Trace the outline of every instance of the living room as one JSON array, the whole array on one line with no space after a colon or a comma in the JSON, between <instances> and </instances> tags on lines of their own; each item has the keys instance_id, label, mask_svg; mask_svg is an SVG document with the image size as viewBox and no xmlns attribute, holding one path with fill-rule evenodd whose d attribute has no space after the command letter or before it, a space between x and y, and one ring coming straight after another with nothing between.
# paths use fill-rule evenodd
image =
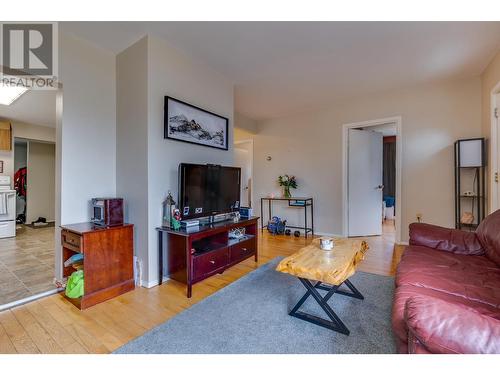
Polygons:
<instances>
[{"instance_id":1,"label":"living room","mask_svg":"<svg viewBox=\"0 0 500 375\"><path fill-rule=\"evenodd\" d=\"M31 73L15 59L3 60L3 85L27 85L29 74L48 87L29 87L29 95L38 90L54 93L55 133L55 219L53 288L0 305L0 353L84 354L115 353L128 359L130 354L162 354L170 361L168 354L254 354L265 367L264 354L363 354L428 353L500 354L498 300L500 281L498 229L500 201L497 173L499 153L496 111L500 89L500 21L470 21L463 15L453 22L354 22L346 21L288 22L186 22L119 21L34 21L30 24L4 20L0 26L9 39L10 57L19 34L51 36L52 65L34 48L28 50L55 74ZM22 267L21 254L40 246L13 237L0 240L0 262L8 256L13 267ZM7 192L0 191L0 215L8 213ZM16 145L11 124L5 142ZM0 288L13 282L4 276Z\"/></svg>"}]
</instances>

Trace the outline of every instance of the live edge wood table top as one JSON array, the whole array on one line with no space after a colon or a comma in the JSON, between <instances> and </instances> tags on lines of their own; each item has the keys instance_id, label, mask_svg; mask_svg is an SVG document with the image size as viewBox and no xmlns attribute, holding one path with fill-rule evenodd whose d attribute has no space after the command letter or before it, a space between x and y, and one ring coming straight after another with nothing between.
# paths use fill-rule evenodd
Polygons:
<instances>
[{"instance_id":1,"label":"live edge wood table top","mask_svg":"<svg viewBox=\"0 0 500 375\"><path fill-rule=\"evenodd\" d=\"M282 260L275 270L295 276L299 279L307 291L292 309L289 315L320 326L346 335L350 334L349 329L328 303L334 294L340 294L360 300L365 298L348 279L354 274L359 263L364 259L364 255L368 249L367 243L361 240L340 238L334 238L334 249L326 251L320 248L320 239L315 239L310 245L303 248L296 253ZM311 295L328 317L328 320L318 316L300 310L300 308ZM327 291L323 296L318 290Z\"/></svg>"},{"instance_id":2,"label":"live edge wood table top","mask_svg":"<svg viewBox=\"0 0 500 375\"><path fill-rule=\"evenodd\" d=\"M357 267L364 258L364 255L368 249L368 244L364 241L355 239L339 238L334 238L334 249L327 251L320 249L320 239L313 240L311 244L282 260L275 270L305 279L319 281L333 285L340 285L355 273Z\"/></svg>"}]
</instances>

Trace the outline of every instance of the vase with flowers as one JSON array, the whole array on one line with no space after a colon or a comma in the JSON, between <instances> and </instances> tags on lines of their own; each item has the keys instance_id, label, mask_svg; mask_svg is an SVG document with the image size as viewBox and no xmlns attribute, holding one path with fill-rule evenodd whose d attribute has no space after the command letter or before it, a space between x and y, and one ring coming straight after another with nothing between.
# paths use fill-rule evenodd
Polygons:
<instances>
[{"instance_id":1,"label":"vase with flowers","mask_svg":"<svg viewBox=\"0 0 500 375\"><path fill-rule=\"evenodd\" d=\"M278 182L281 187L282 185L284 190L284 194L283 194L285 198L291 198L292 194L291 196L290 188L294 188L295 189L297 188L297 184L295 176L283 175L285 176L279 176L278 181Z\"/></svg>"}]
</instances>

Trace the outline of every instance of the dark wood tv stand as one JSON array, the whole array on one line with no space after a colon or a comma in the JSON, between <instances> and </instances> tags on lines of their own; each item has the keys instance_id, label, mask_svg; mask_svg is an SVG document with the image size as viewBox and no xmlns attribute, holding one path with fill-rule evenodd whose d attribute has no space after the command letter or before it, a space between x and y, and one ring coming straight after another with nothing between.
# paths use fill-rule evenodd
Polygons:
<instances>
[{"instance_id":1,"label":"dark wood tv stand","mask_svg":"<svg viewBox=\"0 0 500 375\"><path fill-rule=\"evenodd\" d=\"M254 255L256 263L258 259L257 245L258 241L258 217L241 218L238 222L228 221L210 224L192 228L175 230L163 227L156 228L158 232L159 274L159 285L163 280L163 253L164 235L166 235L166 242L167 246L166 255L168 262L168 278L187 284L187 297L190 298L192 294L192 285L205 279L215 274L223 272L234 265ZM245 227L245 238L239 239L229 239L229 231L233 229Z\"/></svg>"}]
</instances>

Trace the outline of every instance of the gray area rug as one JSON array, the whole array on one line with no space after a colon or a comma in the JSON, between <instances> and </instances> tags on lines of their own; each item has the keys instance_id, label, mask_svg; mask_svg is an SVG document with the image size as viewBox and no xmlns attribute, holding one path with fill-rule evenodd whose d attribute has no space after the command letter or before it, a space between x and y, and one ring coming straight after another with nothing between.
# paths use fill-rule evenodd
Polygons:
<instances>
[{"instance_id":1,"label":"gray area rug","mask_svg":"<svg viewBox=\"0 0 500 375\"><path fill-rule=\"evenodd\" d=\"M391 325L391 309L394 290L394 278L359 272L350 279L360 292L366 297L364 301L337 294L330 299L329 304L350 330L350 337L287 315L306 290L297 278L275 271L275 267L281 258L277 258L252 272L143 335L119 348L115 353L125 354L134 353L216 353L220 354L239 353L295 353L395 353L396 349L393 339ZM300 309L327 318L313 298L309 297L308 301Z\"/></svg>"}]
</instances>

